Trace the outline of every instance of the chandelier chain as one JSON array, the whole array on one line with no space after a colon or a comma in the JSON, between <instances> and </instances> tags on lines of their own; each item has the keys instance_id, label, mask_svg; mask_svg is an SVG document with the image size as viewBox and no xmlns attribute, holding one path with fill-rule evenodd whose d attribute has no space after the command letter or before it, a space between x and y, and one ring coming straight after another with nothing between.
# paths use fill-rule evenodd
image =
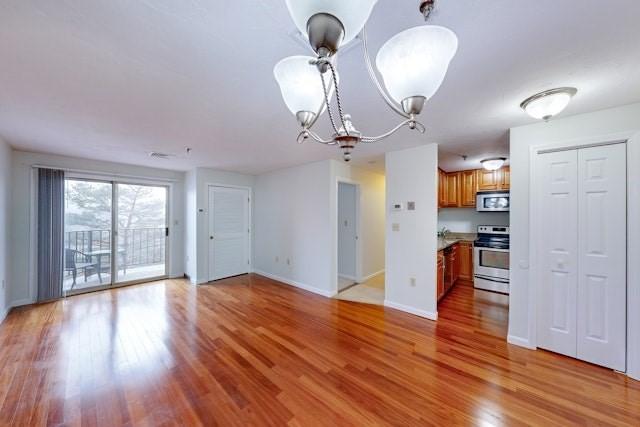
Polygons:
<instances>
[{"instance_id":1,"label":"chandelier chain","mask_svg":"<svg viewBox=\"0 0 640 427\"><path fill-rule=\"evenodd\" d=\"M338 130L332 114L331 107L326 84L323 73L320 73L320 76L322 83L326 106L327 106L327 110L330 120L330 121L335 133L337 134Z\"/></svg>"},{"instance_id":2,"label":"chandelier chain","mask_svg":"<svg viewBox=\"0 0 640 427\"><path fill-rule=\"evenodd\" d=\"M338 111L342 125L345 131L347 136L349 136L349 131L345 123L345 119L340 98L337 78L337 74L333 65L331 62L328 62L329 69L331 70L334 85L336 94L336 100L338 108Z\"/></svg>"}]
</instances>

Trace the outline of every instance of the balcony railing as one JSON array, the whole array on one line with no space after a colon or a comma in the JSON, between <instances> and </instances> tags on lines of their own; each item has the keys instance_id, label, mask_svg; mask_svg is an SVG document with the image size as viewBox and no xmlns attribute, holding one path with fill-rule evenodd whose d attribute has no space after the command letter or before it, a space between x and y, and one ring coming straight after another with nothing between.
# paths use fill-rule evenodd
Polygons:
<instances>
[{"instance_id":1,"label":"balcony railing","mask_svg":"<svg viewBox=\"0 0 640 427\"><path fill-rule=\"evenodd\" d=\"M125 228L119 230L117 248L119 268L123 268L164 263L165 259L166 233L165 228ZM64 249L72 249L88 255L97 251L111 251L111 230L98 229L96 230L89 230L65 232L64 241Z\"/></svg>"}]
</instances>

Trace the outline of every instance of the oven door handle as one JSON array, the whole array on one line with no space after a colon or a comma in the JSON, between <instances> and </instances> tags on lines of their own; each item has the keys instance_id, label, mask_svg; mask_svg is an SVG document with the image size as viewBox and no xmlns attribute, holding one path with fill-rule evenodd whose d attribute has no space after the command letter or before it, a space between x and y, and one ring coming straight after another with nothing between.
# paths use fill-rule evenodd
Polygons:
<instances>
[{"instance_id":1,"label":"oven door handle","mask_svg":"<svg viewBox=\"0 0 640 427\"><path fill-rule=\"evenodd\" d=\"M509 279L499 279L494 277L490 277L476 274L475 277L481 279L498 283L507 284L509 284Z\"/></svg>"},{"instance_id":2,"label":"oven door handle","mask_svg":"<svg viewBox=\"0 0 640 427\"><path fill-rule=\"evenodd\" d=\"M507 253L510 252L510 249L493 248L478 246L474 246L474 249L478 252L482 250L497 252Z\"/></svg>"}]
</instances>

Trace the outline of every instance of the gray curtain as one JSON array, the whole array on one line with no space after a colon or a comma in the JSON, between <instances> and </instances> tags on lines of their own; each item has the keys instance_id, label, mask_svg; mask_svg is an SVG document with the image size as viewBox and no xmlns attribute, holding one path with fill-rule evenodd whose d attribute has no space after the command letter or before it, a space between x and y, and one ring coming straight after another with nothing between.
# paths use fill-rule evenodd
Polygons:
<instances>
[{"instance_id":1,"label":"gray curtain","mask_svg":"<svg viewBox=\"0 0 640 427\"><path fill-rule=\"evenodd\" d=\"M63 294L63 283L64 205L64 172L60 170L44 169L38 169L38 221L37 266L38 302L61 298Z\"/></svg>"}]
</instances>

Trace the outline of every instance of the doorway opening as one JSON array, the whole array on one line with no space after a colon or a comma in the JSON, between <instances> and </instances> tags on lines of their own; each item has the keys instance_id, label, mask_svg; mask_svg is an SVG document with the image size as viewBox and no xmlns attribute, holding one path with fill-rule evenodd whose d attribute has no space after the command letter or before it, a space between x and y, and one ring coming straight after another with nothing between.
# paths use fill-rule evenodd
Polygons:
<instances>
[{"instance_id":1,"label":"doorway opening","mask_svg":"<svg viewBox=\"0 0 640 427\"><path fill-rule=\"evenodd\" d=\"M380 305L384 305L385 293L385 278L384 274L385 262L385 178L383 173L355 167L350 167L351 179L339 179L337 183L337 240L337 299Z\"/></svg>"},{"instance_id":2,"label":"doorway opening","mask_svg":"<svg viewBox=\"0 0 640 427\"><path fill-rule=\"evenodd\" d=\"M147 185L69 177L65 179L64 253L63 293L69 295L104 289L111 287L163 278L167 276L168 204L168 186Z\"/></svg>"}]
</instances>

